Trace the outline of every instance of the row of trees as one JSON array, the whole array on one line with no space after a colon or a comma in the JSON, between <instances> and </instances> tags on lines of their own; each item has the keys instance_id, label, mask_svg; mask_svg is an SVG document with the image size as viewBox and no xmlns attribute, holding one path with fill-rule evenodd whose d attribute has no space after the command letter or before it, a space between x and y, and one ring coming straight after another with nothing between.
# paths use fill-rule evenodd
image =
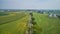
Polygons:
<instances>
[{"instance_id":1,"label":"row of trees","mask_svg":"<svg viewBox=\"0 0 60 34\"><path fill-rule=\"evenodd\" d=\"M41 32L42 31L42 27L41 29L38 25L37 27L37 22L35 22L35 19L33 13L30 13L31 17L31 23L33 26L32 25L30 29L32 30L32 34L38 34L36 33ZM39 32L37 32L37 31L38 31Z\"/></svg>"}]
</instances>

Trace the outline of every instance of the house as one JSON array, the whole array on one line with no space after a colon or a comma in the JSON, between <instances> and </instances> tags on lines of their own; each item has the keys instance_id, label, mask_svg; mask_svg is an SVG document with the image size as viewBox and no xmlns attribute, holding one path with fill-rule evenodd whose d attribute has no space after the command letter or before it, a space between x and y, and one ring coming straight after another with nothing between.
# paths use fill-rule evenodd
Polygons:
<instances>
[{"instance_id":1,"label":"house","mask_svg":"<svg viewBox=\"0 0 60 34\"><path fill-rule=\"evenodd\" d=\"M57 17L57 14L53 14L53 17Z\"/></svg>"},{"instance_id":2,"label":"house","mask_svg":"<svg viewBox=\"0 0 60 34\"><path fill-rule=\"evenodd\" d=\"M46 12L43 12L43 14L46 14Z\"/></svg>"},{"instance_id":3,"label":"house","mask_svg":"<svg viewBox=\"0 0 60 34\"><path fill-rule=\"evenodd\" d=\"M50 17L57 17L57 14L50 13L49 16Z\"/></svg>"},{"instance_id":4,"label":"house","mask_svg":"<svg viewBox=\"0 0 60 34\"><path fill-rule=\"evenodd\" d=\"M51 13L50 12L49 17L52 17L54 15Z\"/></svg>"}]
</instances>

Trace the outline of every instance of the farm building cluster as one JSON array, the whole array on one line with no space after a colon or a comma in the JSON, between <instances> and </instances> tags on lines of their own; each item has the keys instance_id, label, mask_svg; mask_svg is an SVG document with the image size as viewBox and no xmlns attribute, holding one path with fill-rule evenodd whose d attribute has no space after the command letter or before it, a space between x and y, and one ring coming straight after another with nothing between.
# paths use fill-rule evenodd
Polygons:
<instances>
[{"instance_id":1,"label":"farm building cluster","mask_svg":"<svg viewBox=\"0 0 60 34\"><path fill-rule=\"evenodd\" d=\"M42 14L48 14L49 17L55 17L56 19L56 17L60 18L60 9L59 11L57 10L38 10L40 11L35 11Z\"/></svg>"}]
</instances>

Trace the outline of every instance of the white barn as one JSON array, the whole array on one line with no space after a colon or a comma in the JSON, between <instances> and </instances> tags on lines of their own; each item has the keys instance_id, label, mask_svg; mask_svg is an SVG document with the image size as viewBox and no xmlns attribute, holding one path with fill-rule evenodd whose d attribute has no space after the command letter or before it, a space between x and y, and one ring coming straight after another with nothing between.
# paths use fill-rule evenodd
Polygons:
<instances>
[{"instance_id":1,"label":"white barn","mask_svg":"<svg viewBox=\"0 0 60 34\"><path fill-rule=\"evenodd\" d=\"M51 14L53 13L49 14L49 17L57 17L57 15L55 14Z\"/></svg>"},{"instance_id":2,"label":"white barn","mask_svg":"<svg viewBox=\"0 0 60 34\"><path fill-rule=\"evenodd\" d=\"M57 17L57 15L55 14L52 15L55 17Z\"/></svg>"},{"instance_id":3,"label":"white barn","mask_svg":"<svg viewBox=\"0 0 60 34\"><path fill-rule=\"evenodd\" d=\"M46 12L43 12L43 14L46 14Z\"/></svg>"},{"instance_id":4,"label":"white barn","mask_svg":"<svg viewBox=\"0 0 60 34\"><path fill-rule=\"evenodd\" d=\"M52 12L50 15L49 13L49 17L52 17L53 16Z\"/></svg>"}]
</instances>

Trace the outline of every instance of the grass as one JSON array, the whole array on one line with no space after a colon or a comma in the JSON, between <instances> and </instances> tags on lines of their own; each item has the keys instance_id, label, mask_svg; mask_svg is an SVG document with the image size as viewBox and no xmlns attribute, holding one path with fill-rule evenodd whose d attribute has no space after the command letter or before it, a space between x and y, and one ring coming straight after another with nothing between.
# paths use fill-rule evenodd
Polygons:
<instances>
[{"instance_id":1,"label":"grass","mask_svg":"<svg viewBox=\"0 0 60 34\"><path fill-rule=\"evenodd\" d=\"M30 12L7 12L10 14L6 15L0 16L0 34L25 34L27 29L28 29L27 23L28 24L30 17L29 19L29 14L28 13ZM36 24L34 25L33 26L33 34L60 34L60 19L59 18L55 18L51 17L53 18L48 17L48 15L46 14L42 14L33 12L33 16L35 19Z\"/></svg>"},{"instance_id":2,"label":"grass","mask_svg":"<svg viewBox=\"0 0 60 34\"><path fill-rule=\"evenodd\" d=\"M0 17L0 23L5 23L5 24L0 25L0 34L25 34L25 33L27 26L26 26L28 22L29 18L29 14L27 13L23 14L25 13L20 14L22 13L13 13L13 15L3 16ZM9 22L7 23L5 22ZM9 20L8 21L8 19L9 19Z\"/></svg>"},{"instance_id":3,"label":"grass","mask_svg":"<svg viewBox=\"0 0 60 34\"><path fill-rule=\"evenodd\" d=\"M60 34L60 19L56 18L51 17L53 18L49 18L47 14L44 14L36 13L34 11L33 16L35 19L36 25L33 26L35 31L34 30L34 34Z\"/></svg>"},{"instance_id":4,"label":"grass","mask_svg":"<svg viewBox=\"0 0 60 34\"><path fill-rule=\"evenodd\" d=\"M0 25L3 24L13 21L17 20L27 15L20 13L14 13L6 16L4 16L0 17ZM21 15L21 16L20 17L20 15Z\"/></svg>"}]
</instances>

